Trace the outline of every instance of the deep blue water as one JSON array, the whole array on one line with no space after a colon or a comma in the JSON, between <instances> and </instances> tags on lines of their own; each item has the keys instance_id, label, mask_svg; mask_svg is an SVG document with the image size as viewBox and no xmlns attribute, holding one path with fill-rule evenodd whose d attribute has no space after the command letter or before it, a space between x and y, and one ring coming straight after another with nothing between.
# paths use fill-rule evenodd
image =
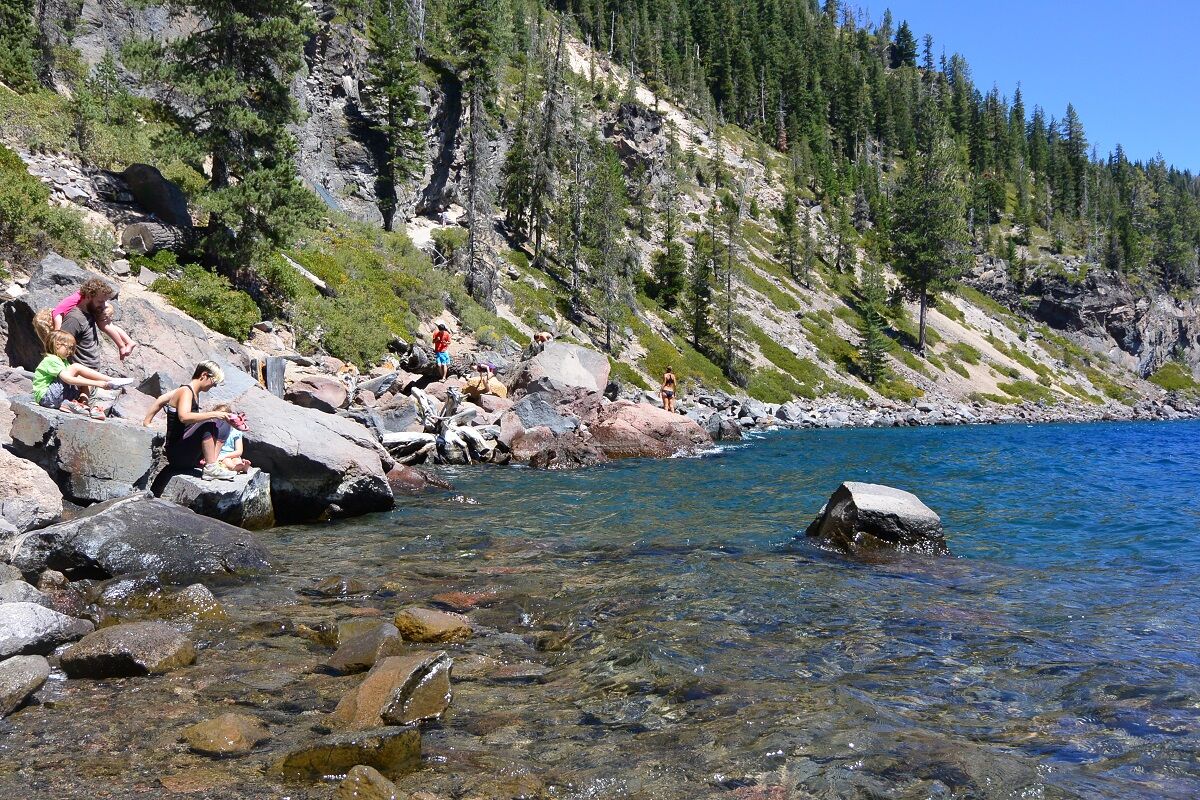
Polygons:
<instances>
[{"instance_id":1,"label":"deep blue water","mask_svg":"<svg viewBox=\"0 0 1200 800\"><path fill-rule=\"evenodd\" d=\"M429 740L449 752L500 747L501 757L564 777L557 796L680 798L707 796L818 797L1200 797L1200 659L1196 643L1200 590L1200 422L779 432L699 458L628 462L581 472L464 468L449 471L460 497L406 500L390 515L280 533L280 550L321 554L360 574L430 576L500 592L509 601L474 613L475 624L539 643L535 651L507 652L503 660L539 660L552 669L545 683L505 689L504 707L525 720L519 738L476 739L452 720ZM884 483L914 492L942 516L954 558L916 558L868 566L825 553L798 537L839 482L851 479ZM463 722L490 700L482 696L461 698ZM307 558L293 563L296 578L313 574Z\"/></svg>"}]
</instances>

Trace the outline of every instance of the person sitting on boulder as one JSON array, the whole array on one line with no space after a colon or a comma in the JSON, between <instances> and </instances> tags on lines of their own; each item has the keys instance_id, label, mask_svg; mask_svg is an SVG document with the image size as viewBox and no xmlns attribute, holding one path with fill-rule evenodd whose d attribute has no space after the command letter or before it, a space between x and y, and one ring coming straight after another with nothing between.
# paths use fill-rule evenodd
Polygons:
<instances>
[{"instance_id":1,"label":"person sitting on boulder","mask_svg":"<svg viewBox=\"0 0 1200 800\"><path fill-rule=\"evenodd\" d=\"M438 323L432 338L435 353L436 363L440 371L440 381L447 380L451 359L448 351L451 339L447 326L443 323Z\"/></svg>"},{"instance_id":2,"label":"person sitting on boulder","mask_svg":"<svg viewBox=\"0 0 1200 800\"><path fill-rule=\"evenodd\" d=\"M97 277L85 280L78 292L65 299L54 309L43 309L34 316L33 325L38 337L44 342L53 330L64 330L76 338L76 361L89 369L98 370L100 366L101 352L97 330L103 330L117 346L120 357L124 359L135 346L124 330L112 324L113 308L109 301L117 295L105 280Z\"/></svg>"},{"instance_id":3,"label":"person sitting on boulder","mask_svg":"<svg viewBox=\"0 0 1200 800\"><path fill-rule=\"evenodd\" d=\"M73 336L63 331L53 331L47 335L46 353L36 368L33 377L33 399L41 406L101 420L107 417L100 407L86 405L86 388L113 389L130 384L132 380L109 377L79 364L72 364L68 361L74 353L76 344Z\"/></svg>"},{"instance_id":4,"label":"person sitting on boulder","mask_svg":"<svg viewBox=\"0 0 1200 800\"><path fill-rule=\"evenodd\" d=\"M131 354L136 345L125 331L113 322L115 311L112 301L117 299L115 294L104 305L104 312L98 327L114 344L118 350L119 357L122 361ZM67 315L80 304L82 297L82 290L65 297L52 311L52 325L54 330L60 330ZM99 279L88 279L102 283L107 290L108 285Z\"/></svg>"},{"instance_id":5,"label":"person sitting on boulder","mask_svg":"<svg viewBox=\"0 0 1200 800\"><path fill-rule=\"evenodd\" d=\"M540 353L545 349L545 347L553 338L552 334L546 331L538 331L533 337L529 347L529 354L531 357Z\"/></svg>"},{"instance_id":6,"label":"person sitting on boulder","mask_svg":"<svg viewBox=\"0 0 1200 800\"><path fill-rule=\"evenodd\" d=\"M250 430L244 414L233 410L229 404L219 404L213 407L213 411L222 411L231 413L229 420L230 430L218 455L219 463L227 469L236 473L246 473L251 469L252 465L250 461L244 458L244 440L243 433Z\"/></svg>"},{"instance_id":7,"label":"person sitting on boulder","mask_svg":"<svg viewBox=\"0 0 1200 800\"><path fill-rule=\"evenodd\" d=\"M232 480L236 474L221 464L220 451L229 436L231 412L217 410L201 412L198 396L224 381L223 371L213 361L202 361L196 367L191 380L166 395L167 422L166 451L168 463L173 469L191 471L203 464L201 477L206 480ZM160 406L156 405L146 420L147 425Z\"/></svg>"}]
</instances>

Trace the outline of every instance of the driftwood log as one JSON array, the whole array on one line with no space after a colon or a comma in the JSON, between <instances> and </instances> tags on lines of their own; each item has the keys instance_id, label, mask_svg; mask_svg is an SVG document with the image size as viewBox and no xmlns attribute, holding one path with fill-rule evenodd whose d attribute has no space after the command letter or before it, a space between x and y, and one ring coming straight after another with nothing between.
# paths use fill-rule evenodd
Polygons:
<instances>
[{"instance_id":1,"label":"driftwood log","mask_svg":"<svg viewBox=\"0 0 1200 800\"><path fill-rule=\"evenodd\" d=\"M411 394L417 406L417 418L424 430L420 432L387 433L382 440L384 445L399 463L408 465L430 461L441 464L466 464L492 461L495 457L498 432L493 425L474 429L469 424L476 414L475 408L458 411L463 395L456 389L450 389L441 408L437 408L435 399L422 390L414 388Z\"/></svg>"},{"instance_id":2,"label":"driftwood log","mask_svg":"<svg viewBox=\"0 0 1200 800\"><path fill-rule=\"evenodd\" d=\"M159 222L138 222L127 226L122 233L122 246L127 253L149 256L164 250L179 254L187 249L192 234L192 230Z\"/></svg>"}]
</instances>

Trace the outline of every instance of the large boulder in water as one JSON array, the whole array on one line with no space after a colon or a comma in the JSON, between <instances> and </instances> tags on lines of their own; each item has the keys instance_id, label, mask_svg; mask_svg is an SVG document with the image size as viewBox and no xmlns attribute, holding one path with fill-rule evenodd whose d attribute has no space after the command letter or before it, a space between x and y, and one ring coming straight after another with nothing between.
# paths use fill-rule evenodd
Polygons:
<instances>
[{"instance_id":1,"label":"large boulder in water","mask_svg":"<svg viewBox=\"0 0 1200 800\"><path fill-rule=\"evenodd\" d=\"M211 402L227 402L246 415L250 428L244 439L245 455L254 465L271 474L271 492L277 518L289 521L314 519L332 514L357 514L389 509L395 501L384 470L386 453L365 427L354 420L298 406L276 397L262 388L248 374L228 368L225 383L211 393Z\"/></svg>"},{"instance_id":2,"label":"large boulder in water","mask_svg":"<svg viewBox=\"0 0 1200 800\"><path fill-rule=\"evenodd\" d=\"M61 518L63 511L63 500L61 491L45 470L30 461L20 458L0 447L0 518L8 521L19 533L51 524Z\"/></svg>"},{"instance_id":3,"label":"large boulder in water","mask_svg":"<svg viewBox=\"0 0 1200 800\"><path fill-rule=\"evenodd\" d=\"M680 452L692 451L711 444L713 438L693 420L648 404L636 404L624 399L600 408L596 421L589 426L591 441L610 458L645 457L667 457Z\"/></svg>"},{"instance_id":4,"label":"large boulder in water","mask_svg":"<svg viewBox=\"0 0 1200 800\"><path fill-rule=\"evenodd\" d=\"M5 556L28 577L50 568L74 578L112 577L137 572L149 572L175 582L199 576L261 572L271 567L266 553L250 533L146 493L95 505L73 520L16 537Z\"/></svg>"},{"instance_id":5,"label":"large boulder in water","mask_svg":"<svg viewBox=\"0 0 1200 800\"><path fill-rule=\"evenodd\" d=\"M545 389L554 386L577 387L600 393L607 387L611 366L605 354L581 346L560 342L549 342L541 352L519 366L513 382L514 390L526 392L540 388Z\"/></svg>"},{"instance_id":6,"label":"large boulder in water","mask_svg":"<svg viewBox=\"0 0 1200 800\"><path fill-rule=\"evenodd\" d=\"M27 399L13 401L12 449L16 454L37 464L56 480L66 496L79 503L100 502L142 491L149 487L161 466L162 433L139 424L111 418L101 421L45 408Z\"/></svg>"},{"instance_id":7,"label":"large boulder in water","mask_svg":"<svg viewBox=\"0 0 1200 800\"><path fill-rule=\"evenodd\" d=\"M866 556L883 551L894 551L941 555L949 554L939 516L912 493L883 485L857 482L844 482L835 492L805 533L825 545L851 555Z\"/></svg>"},{"instance_id":8,"label":"large boulder in water","mask_svg":"<svg viewBox=\"0 0 1200 800\"><path fill-rule=\"evenodd\" d=\"M15 710L34 692L44 684L50 673L49 665L45 658L39 655L12 657L0 663L0 718L7 716Z\"/></svg>"}]
</instances>

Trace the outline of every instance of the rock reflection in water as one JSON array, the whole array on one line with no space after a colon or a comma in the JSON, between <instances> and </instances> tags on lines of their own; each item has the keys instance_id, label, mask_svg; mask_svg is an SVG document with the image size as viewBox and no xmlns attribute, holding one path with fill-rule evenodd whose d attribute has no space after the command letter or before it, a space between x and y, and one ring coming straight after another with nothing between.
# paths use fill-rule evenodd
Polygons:
<instances>
[{"instance_id":1,"label":"rock reflection in water","mask_svg":"<svg viewBox=\"0 0 1200 800\"><path fill-rule=\"evenodd\" d=\"M249 585L212 586L230 619L196 622L197 665L160 678L104 682L51 680L33 706L0 723L0 796L50 798L160 796L329 798L333 784L282 784L267 769L280 754L327 731L325 716L361 677L320 672L347 620L391 615L410 604L449 607L469 615L477 634L468 642L442 645L455 659L453 704L442 720L426 728L423 767L395 778L400 789L445 798L799 798L892 797L1184 798L1200 795L1197 756L1200 671L1191 637L1197 618L1200 526L1189 493L1198 484L1200 424L1186 424L801 433L780 435L711 458L632 464L573 474L513 470L457 471L452 480L480 504L419 499L385 515L324 526L276 529L263 537L280 572ZM794 539L841 479L876 480L912 489L942 515L957 559L913 559L865 566L830 556ZM272 738L246 757L217 761L190 753L178 736L186 726L234 709L265 721ZM334 597L313 590L332 575L359 592ZM1135 506L1121 486L1139 487Z\"/></svg>"}]
</instances>

